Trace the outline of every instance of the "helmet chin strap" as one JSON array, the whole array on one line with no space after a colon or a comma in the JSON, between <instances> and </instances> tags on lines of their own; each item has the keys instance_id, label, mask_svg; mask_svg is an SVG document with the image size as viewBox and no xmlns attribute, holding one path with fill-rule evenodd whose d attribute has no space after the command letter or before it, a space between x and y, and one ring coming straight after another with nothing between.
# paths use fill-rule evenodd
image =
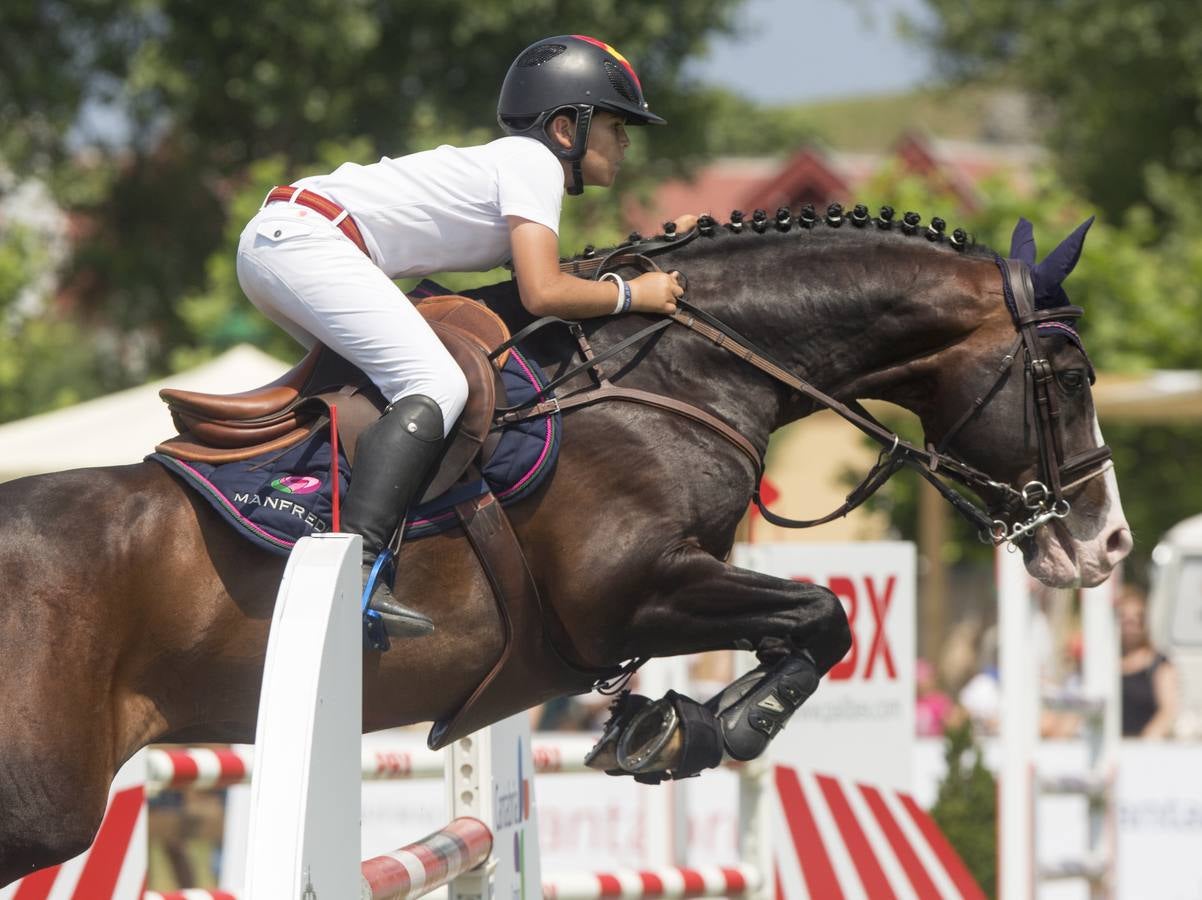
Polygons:
<instances>
[{"instance_id":1,"label":"helmet chin strap","mask_svg":"<svg viewBox=\"0 0 1202 900\"><path fill-rule=\"evenodd\" d=\"M580 159L574 159L571 166L572 178L571 184L566 188L566 192L570 195L579 195L583 193L583 179Z\"/></svg>"},{"instance_id":2,"label":"helmet chin strap","mask_svg":"<svg viewBox=\"0 0 1202 900\"><path fill-rule=\"evenodd\" d=\"M579 106L577 109L576 128L572 147L562 154L562 158L571 162L572 181L566 190L569 195L580 195L583 191L582 159L587 151L587 146L593 112L593 106Z\"/></svg>"}]
</instances>

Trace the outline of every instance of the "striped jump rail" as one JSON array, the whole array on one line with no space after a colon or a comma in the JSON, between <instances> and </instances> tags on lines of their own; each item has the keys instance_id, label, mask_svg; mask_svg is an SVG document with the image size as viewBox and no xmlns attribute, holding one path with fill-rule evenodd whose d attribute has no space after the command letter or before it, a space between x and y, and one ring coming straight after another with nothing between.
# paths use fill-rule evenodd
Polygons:
<instances>
[{"instance_id":1,"label":"striped jump rail","mask_svg":"<svg viewBox=\"0 0 1202 900\"><path fill-rule=\"evenodd\" d=\"M428 894L486 860L491 850L491 833L478 819L456 819L445 829L405 848L364 862L362 868L364 882L360 900L407 900ZM542 894L545 900L588 900L654 898L745 897L759 886L759 873L750 865L731 868L715 867L686 868L668 867L640 871L630 870L592 874L551 874L544 878ZM147 892L144 900L239 900L235 895L224 891L187 890L164 893Z\"/></svg>"},{"instance_id":2,"label":"striped jump rail","mask_svg":"<svg viewBox=\"0 0 1202 900\"><path fill-rule=\"evenodd\" d=\"M744 865L730 868L716 866L693 868L666 867L649 870L621 870L611 873L579 874L574 873L550 874L543 878L543 897L547 900L600 900L604 898L683 898L706 897L745 897L757 890L760 883L760 875L754 867Z\"/></svg>"},{"instance_id":3,"label":"striped jump rail","mask_svg":"<svg viewBox=\"0 0 1202 900\"><path fill-rule=\"evenodd\" d=\"M361 865L361 887L360 900L406 900L426 895L485 862L491 854L493 839L489 827L475 818L461 817L450 822L446 827L414 843L387 854L364 861ZM238 900L237 895L224 891L201 889L188 889L163 893L147 892L143 900Z\"/></svg>"},{"instance_id":4,"label":"striped jump rail","mask_svg":"<svg viewBox=\"0 0 1202 900\"><path fill-rule=\"evenodd\" d=\"M492 831L481 821L467 816L453 820L444 828L415 843L387 854L364 861L361 866L362 878L361 900L404 900L425 895L485 862L491 854L493 843Z\"/></svg>"},{"instance_id":5,"label":"striped jump rail","mask_svg":"<svg viewBox=\"0 0 1202 900\"><path fill-rule=\"evenodd\" d=\"M253 765L253 745L233 745L214 749L187 747L151 747L147 759L147 791L152 797L165 790L193 789L217 789L250 782ZM362 752L362 778L367 781L400 780L443 777L444 757L442 752L429 750L416 743L408 746L398 745L365 746ZM535 772L539 774L598 773L584 765L583 759L596 740L590 735L562 735L552 739L534 737L531 748Z\"/></svg>"}]
</instances>

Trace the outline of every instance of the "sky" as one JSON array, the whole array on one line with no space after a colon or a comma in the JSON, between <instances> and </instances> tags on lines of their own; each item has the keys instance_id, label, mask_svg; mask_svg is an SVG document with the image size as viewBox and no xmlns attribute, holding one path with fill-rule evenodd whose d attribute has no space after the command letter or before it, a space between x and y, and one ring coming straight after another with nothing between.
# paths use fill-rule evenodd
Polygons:
<instances>
[{"instance_id":1,"label":"sky","mask_svg":"<svg viewBox=\"0 0 1202 900\"><path fill-rule=\"evenodd\" d=\"M905 91L931 80L934 68L930 55L897 35L896 17L903 13L920 21L929 17L923 0L746 0L737 15L738 35L713 40L708 58L692 62L685 71L702 81L724 86L763 104L784 104ZM85 135L107 141L123 140L128 130L122 118L111 110L91 105L84 110L84 126L77 135L80 143L86 143Z\"/></svg>"},{"instance_id":2,"label":"sky","mask_svg":"<svg viewBox=\"0 0 1202 900\"><path fill-rule=\"evenodd\" d=\"M723 85L754 100L772 105L905 91L932 79L934 66L928 53L898 36L894 18L902 12L920 20L930 17L922 0L747 0L738 17L741 34L713 41L708 59L690 65L689 72L703 81Z\"/></svg>"}]
</instances>

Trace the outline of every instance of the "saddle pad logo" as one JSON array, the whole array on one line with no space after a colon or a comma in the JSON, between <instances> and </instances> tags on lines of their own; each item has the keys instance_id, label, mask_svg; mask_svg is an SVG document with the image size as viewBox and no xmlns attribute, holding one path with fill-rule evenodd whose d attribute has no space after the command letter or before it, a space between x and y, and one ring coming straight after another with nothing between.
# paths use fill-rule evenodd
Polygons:
<instances>
[{"instance_id":1,"label":"saddle pad logo","mask_svg":"<svg viewBox=\"0 0 1202 900\"><path fill-rule=\"evenodd\" d=\"M294 494L308 494L316 492L321 486L321 480L313 476L305 476L287 475L271 481L271 487L280 492Z\"/></svg>"}]
</instances>

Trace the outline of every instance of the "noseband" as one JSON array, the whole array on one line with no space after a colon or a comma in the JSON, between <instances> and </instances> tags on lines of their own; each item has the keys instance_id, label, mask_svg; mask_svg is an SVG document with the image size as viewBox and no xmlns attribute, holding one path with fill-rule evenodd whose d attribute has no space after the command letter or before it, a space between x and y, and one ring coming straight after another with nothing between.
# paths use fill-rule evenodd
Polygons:
<instances>
[{"instance_id":1,"label":"noseband","mask_svg":"<svg viewBox=\"0 0 1202 900\"><path fill-rule=\"evenodd\" d=\"M1065 494L1110 469L1111 450L1106 444L1066 458L1059 430L1060 410L1055 388L1056 373L1039 342L1040 325L1064 328L1084 312L1080 307L1064 305L1037 311L1029 266L1018 260L997 258L1006 298L1016 331L1016 339L1001 359L987 388L944 435L938 446L917 447L883 425L856 401L841 402L786 370L735 330L682 297L677 302L679 310L595 355L577 323L550 317L538 320L493 352L493 356L552 321L567 325L580 345L584 362L558 376L542 390L540 395L586 371L598 385L563 397L499 410L498 422L507 424L612 398L654 406L683 416L718 433L749 457L757 473L753 500L767 521L780 527L801 528L823 524L847 514L870 497L903 467L915 470L976 527L983 542L1016 547L1049 521L1066 518L1072 509ZM762 456L743 435L708 412L676 399L610 384L600 367L602 362L673 324L687 327L824 408L831 410L883 446L876 462L839 508L818 519L796 520L776 515L764 505L759 486L763 471ZM1009 374L1021 364L1025 381L1028 413L1035 422L1039 456L1039 478L1018 489L994 479L949 452L951 441L989 404ZM606 257L573 262L572 274L599 274L609 268L632 266L647 271L663 271L648 255L621 248ZM998 498L988 509L959 494L945 479L957 482L982 498Z\"/></svg>"}]
</instances>

